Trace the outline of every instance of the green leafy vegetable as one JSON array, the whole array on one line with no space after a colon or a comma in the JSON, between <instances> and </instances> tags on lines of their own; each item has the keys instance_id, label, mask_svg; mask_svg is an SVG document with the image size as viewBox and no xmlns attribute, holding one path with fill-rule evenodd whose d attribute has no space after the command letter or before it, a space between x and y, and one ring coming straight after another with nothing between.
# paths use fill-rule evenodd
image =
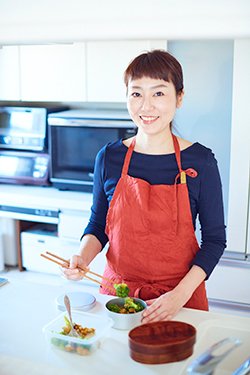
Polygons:
<instances>
[{"instance_id":1,"label":"green leafy vegetable","mask_svg":"<svg viewBox=\"0 0 250 375\"><path fill-rule=\"evenodd\" d=\"M108 307L109 310L113 312L119 313L121 308L121 307L116 304L109 304Z\"/></svg>"},{"instance_id":2,"label":"green leafy vegetable","mask_svg":"<svg viewBox=\"0 0 250 375\"><path fill-rule=\"evenodd\" d=\"M129 289L127 285L128 284L122 283L120 284L114 284L114 287L116 291L116 295L121 298L123 298L128 297L129 293Z\"/></svg>"},{"instance_id":3,"label":"green leafy vegetable","mask_svg":"<svg viewBox=\"0 0 250 375\"><path fill-rule=\"evenodd\" d=\"M125 299L124 308L127 310L134 309L136 312L141 311L145 308L139 303L136 303L133 299L133 298L128 297L126 298Z\"/></svg>"},{"instance_id":4,"label":"green leafy vegetable","mask_svg":"<svg viewBox=\"0 0 250 375\"><path fill-rule=\"evenodd\" d=\"M108 304L107 307L110 311L117 313L124 314L130 314L138 312L143 310L144 308L144 306L139 303L136 303L133 298L129 297L125 297L127 298L124 298L124 303L119 305L117 304Z\"/></svg>"}]
</instances>

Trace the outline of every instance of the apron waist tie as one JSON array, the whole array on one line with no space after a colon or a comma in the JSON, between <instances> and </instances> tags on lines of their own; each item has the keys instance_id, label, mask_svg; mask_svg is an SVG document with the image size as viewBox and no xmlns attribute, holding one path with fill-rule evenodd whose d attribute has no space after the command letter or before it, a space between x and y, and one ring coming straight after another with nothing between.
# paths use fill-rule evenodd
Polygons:
<instances>
[{"instance_id":1,"label":"apron waist tie","mask_svg":"<svg viewBox=\"0 0 250 375\"><path fill-rule=\"evenodd\" d=\"M134 294L133 292L135 298L140 298L144 300L147 300L157 298L161 295L171 290L172 288L168 286L158 283L147 283L139 286L135 289Z\"/></svg>"},{"instance_id":2,"label":"apron waist tie","mask_svg":"<svg viewBox=\"0 0 250 375\"><path fill-rule=\"evenodd\" d=\"M152 299L158 298L159 296L168 292L174 288L174 286L171 287L169 286L158 283L151 283L153 284L146 283L136 288L134 292L134 297L139 298L145 301ZM183 306L185 307L207 311L208 311L208 301L206 295L205 283L203 282L194 292L190 300Z\"/></svg>"},{"instance_id":3,"label":"apron waist tie","mask_svg":"<svg viewBox=\"0 0 250 375\"><path fill-rule=\"evenodd\" d=\"M104 274L106 278L107 277L113 280L114 283L119 283L123 282L127 284L130 290L130 296L132 297L139 298L145 301L157 298L161 295L166 293L174 289L174 288L179 282L181 278L173 280L166 280L151 282L147 282L143 280L138 281L127 278L123 278L112 269L112 267L107 264ZM208 311L208 304L205 287L205 282L203 282L196 290L193 294L190 300L186 303L184 307L186 307ZM110 289L106 289L104 284L100 289L100 293L105 294L111 294ZM113 294L115 296L115 289Z\"/></svg>"},{"instance_id":4,"label":"apron waist tie","mask_svg":"<svg viewBox=\"0 0 250 375\"><path fill-rule=\"evenodd\" d=\"M140 280L130 279L132 278L127 276L122 277L119 273L114 270L112 264L108 261L105 268L104 275L106 277L113 281L113 283L126 283L130 291L129 295L132 297L139 298L146 300L156 298L165 293L173 289L180 281L181 277L177 279L173 280L166 280L152 281ZM105 282L103 282L100 292L104 294L112 294L109 289L105 288ZM115 288L114 290L114 296L115 294Z\"/></svg>"}]
</instances>

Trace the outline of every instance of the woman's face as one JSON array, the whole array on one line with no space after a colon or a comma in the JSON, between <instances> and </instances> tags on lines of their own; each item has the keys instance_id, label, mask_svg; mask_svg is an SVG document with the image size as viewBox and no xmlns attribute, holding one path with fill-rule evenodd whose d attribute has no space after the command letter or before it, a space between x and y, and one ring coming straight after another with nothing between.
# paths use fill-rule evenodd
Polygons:
<instances>
[{"instance_id":1,"label":"woman's face","mask_svg":"<svg viewBox=\"0 0 250 375\"><path fill-rule=\"evenodd\" d=\"M170 123L174 117L176 109L180 107L182 102L183 92L177 96L175 88L172 82L168 82L160 79L154 79L147 77L142 77L141 79L129 80L127 98L127 107L131 117L140 130L149 135L152 134L156 134L169 128Z\"/></svg>"}]
</instances>

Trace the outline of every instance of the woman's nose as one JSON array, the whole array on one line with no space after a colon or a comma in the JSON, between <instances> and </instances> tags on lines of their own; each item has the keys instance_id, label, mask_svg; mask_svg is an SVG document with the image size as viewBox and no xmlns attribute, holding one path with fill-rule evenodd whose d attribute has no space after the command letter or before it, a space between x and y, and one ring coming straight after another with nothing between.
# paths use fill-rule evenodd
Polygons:
<instances>
[{"instance_id":1,"label":"woman's nose","mask_svg":"<svg viewBox=\"0 0 250 375\"><path fill-rule=\"evenodd\" d=\"M142 103L142 109L146 111L146 110L150 110L151 109L153 105L152 100L150 97L144 97Z\"/></svg>"}]
</instances>

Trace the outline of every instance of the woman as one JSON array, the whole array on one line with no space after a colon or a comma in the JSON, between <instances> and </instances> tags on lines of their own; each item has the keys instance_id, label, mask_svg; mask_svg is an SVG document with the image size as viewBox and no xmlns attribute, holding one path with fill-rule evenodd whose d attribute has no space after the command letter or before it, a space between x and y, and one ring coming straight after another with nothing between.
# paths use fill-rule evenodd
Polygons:
<instances>
[{"instance_id":1,"label":"woman","mask_svg":"<svg viewBox=\"0 0 250 375\"><path fill-rule=\"evenodd\" d=\"M70 268L63 271L67 278L77 280L82 278L76 266L87 267L108 241L107 265L103 275L117 282L124 282L128 284L131 296L137 296L147 301L149 307L144 313L142 323L160 320L168 320L174 317L183 306L208 311L205 282L218 262L225 248L225 232L221 185L217 164L211 150L198 143L193 143L173 135L172 124L176 109L181 107L184 94L182 68L178 61L167 52L156 50L137 56L127 68L124 76L127 89L127 106L131 117L138 128L137 136L124 140L107 144L97 155L95 167L92 214L81 241L80 255L73 256L70 263ZM197 215L200 221L202 236L201 248L197 242L194 231ZM111 294L104 284L100 290L102 293Z\"/></svg>"}]
</instances>

